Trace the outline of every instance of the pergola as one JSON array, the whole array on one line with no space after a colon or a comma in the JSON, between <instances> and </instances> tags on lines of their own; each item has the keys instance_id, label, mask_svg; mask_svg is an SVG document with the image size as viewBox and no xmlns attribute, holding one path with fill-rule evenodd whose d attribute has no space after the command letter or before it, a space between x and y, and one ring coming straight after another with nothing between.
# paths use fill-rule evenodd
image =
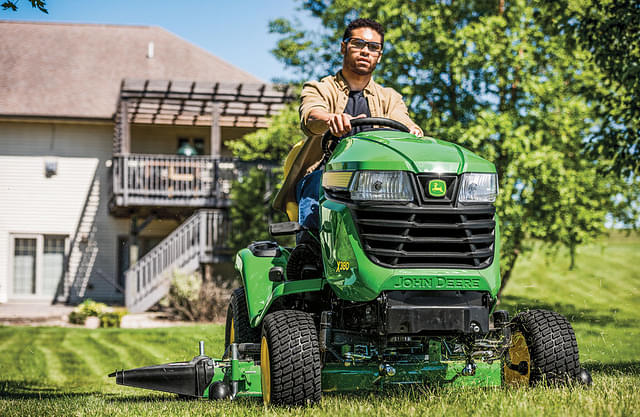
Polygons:
<instances>
[{"instance_id":1,"label":"pergola","mask_svg":"<svg viewBox=\"0 0 640 417\"><path fill-rule=\"evenodd\" d=\"M116 113L113 150L115 155L130 153L130 123L140 124L169 125L211 126L211 154L214 158L220 155L221 139L221 127L267 127L269 117L277 113L289 102L296 98L291 87L287 85L237 83L126 79L122 81Z\"/></svg>"}]
</instances>

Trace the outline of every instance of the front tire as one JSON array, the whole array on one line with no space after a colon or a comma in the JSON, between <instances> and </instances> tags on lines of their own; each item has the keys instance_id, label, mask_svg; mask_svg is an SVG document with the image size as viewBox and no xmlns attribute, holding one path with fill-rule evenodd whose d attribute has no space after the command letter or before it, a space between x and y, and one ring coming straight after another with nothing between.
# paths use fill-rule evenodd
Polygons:
<instances>
[{"instance_id":1,"label":"front tire","mask_svg":"<svg viewBox=\"0 0 640 417\"><path fill-rule=\"evenodd\" d=\"M282 310L267 315L263 322L261 345L261 367L263 398L266 404L299 406L319 402L321 398L321 367L317 331L312 317L308 313L292 310Z\"/></svg>"},{"instance_id":2,"label":"front tire","mask_svg":"<svg viewBox=\"0 0 640 417\"><path fill-rule=\"evenodd\" d=\"M512 321L512 343L509 352L511 362L517 365L521 360L528 362L527 374L515 379L518 382L528 382L531 386L544 382L552 384L563 384L577 380L581 372L577 342L574 331L566 318L556 312L544 310L529 310L517 314ZM514 371L505 366L504 370L505 382L510 383L514 380Z\"/></svg>"},{"instance_id":3,"label":"front tire","mask_svg":"<svg viewBox=\"0 0 640 417\"><path fill-rule=\"evenodd\" d=\"M258 343L260 340L260 328L252 328L249 319L244 287L240 287L233 290L227 311L225 330L225 352L231 343Z\"/></svg>"}]
</instances>

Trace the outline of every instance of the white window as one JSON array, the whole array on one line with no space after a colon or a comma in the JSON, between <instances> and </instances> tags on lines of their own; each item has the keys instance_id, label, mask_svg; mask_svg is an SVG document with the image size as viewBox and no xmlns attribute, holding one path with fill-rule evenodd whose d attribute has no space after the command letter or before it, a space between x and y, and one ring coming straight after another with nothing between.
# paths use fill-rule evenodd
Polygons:
<instances>
[{"instance_id":1,"label":"white window","mask_svg":"<svg viewBox=\"0 0 640 417\"><path fill-rule=\"evenodd\" d=\"M66 236L52 235L12 235L12 265L11 294L12 298L41 298L52 299L56 294L62 283L65 267L65 255L67 251L68 240Z\"/></svg>"},{"instance_id":2,"label":"white window","mask_svg":"<svg viewBox=\"0 0 640 417\"><path fill-rule=\"evenodd\" d=\"M13 294L18 295L36 294L36 252L37 240L30 238L15 238L14 243L14 260L13 283Z\"/></svg>"}]
</instances>

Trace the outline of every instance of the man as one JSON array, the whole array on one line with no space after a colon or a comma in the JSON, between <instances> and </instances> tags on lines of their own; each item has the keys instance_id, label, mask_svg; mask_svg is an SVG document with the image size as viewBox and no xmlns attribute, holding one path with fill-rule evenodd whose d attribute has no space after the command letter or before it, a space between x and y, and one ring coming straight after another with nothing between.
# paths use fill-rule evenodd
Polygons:
<instances>
[{"instance_id":1,"label":"man","mask_svg":"<svg viewBox=\"0 0 640 417\"><path fill-rule=\"evenodd\" d=\"M321 137L328 129L336 137L357 133L360 129L352 131L351 120L355 118L370 117L383 117L393 119L406 125L415 136L422 136L423 132L411 119L400 94L390 88L384 88L373 81L372 74L382 57L384 41L384 28L378 23L369 19L356 19L347 26L341 44L341 53L343 57L343 68L334 76L328 76L317 82L313 81L305 83L302 91L300 108L301 128L308 138L305 142L296 145L287 158L285 165L285 181L274 202L273 206L286 212L290 219L312 229L318 229L318 197L321 177L320 164L322 160Z\"/></svg>"}]
</instances>

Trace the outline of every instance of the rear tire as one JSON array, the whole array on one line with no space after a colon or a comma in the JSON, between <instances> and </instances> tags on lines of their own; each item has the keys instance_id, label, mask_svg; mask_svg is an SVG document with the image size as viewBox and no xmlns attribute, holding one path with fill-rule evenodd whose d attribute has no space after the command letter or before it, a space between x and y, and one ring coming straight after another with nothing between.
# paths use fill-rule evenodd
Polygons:
<instances>
[{"instance_id":1,"label":"rear tire","mask_svg":"<svg viewBox=\"0 0 640 417\"><path fill-rule=\"evenodd\" d=\"M263 397L265 403L296 406L317 403L321 398L321 366L317 333L313 318L308 313L292 310L282 310L267 315L263 322L261 346L261 362Z\"/></svg>"},{"instance_id":2,"label":"rear tire","mask_svg":"<svg viewBox=\"0 0 640 417\"><path fill-rule=\"evenodd\" d=\"M530 375L529 382L532 386L542 382L553 384L564 384L568 382L577 380L581 371L577 343L574 331L566 318L556 312L544 310L531 310L518 313L511 322L516 326L512 329L515 335L519 332L524 336L530 357Z\"/></svg>"},{"instance_id":3,"label":"rear tire","mask_svg":"<svg viewBox=\"0 0 640 417\"><path fill-rule=\"evenodd\" d=\"M240 287L233 290L227 311L225 330L225 352L231 342L239 343L258 343L260 340L260 328L252 328L249 319L244 287Z\"/></svg>"}]
</instances>

